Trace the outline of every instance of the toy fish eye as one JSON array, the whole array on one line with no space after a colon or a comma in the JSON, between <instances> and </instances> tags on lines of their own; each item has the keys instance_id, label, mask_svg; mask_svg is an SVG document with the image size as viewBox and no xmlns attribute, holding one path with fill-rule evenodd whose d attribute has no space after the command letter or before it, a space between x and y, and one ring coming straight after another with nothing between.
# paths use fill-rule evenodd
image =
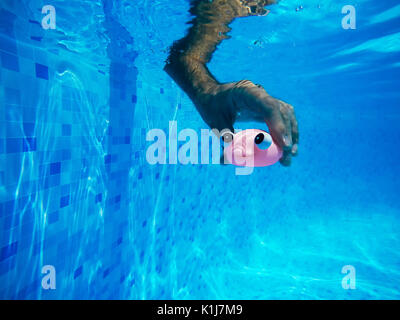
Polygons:
<instances>
[{"instance_id":1,"label":"toy fish eye","mask_svg":"<svg viewBox=\"0 0 400 320\"><path fill-rule=\"evenodd\" d=\"M255 138L254 140L255 144L259 145L260 144L264 141L264 135L263 133L259 133Z\"/></svg>"},{"instance_id":2,"label":"toy fish eye","mask_svg":"<svg viewBox=\"0 0 400 320\"><path fill-rule=\"evenodd\" d=\"M272 141L269 135L266 136L264 133L260 133L255 137L254 142L257 146L259 149L263 149L264 150L269 148L272 142Z\"/></svg>"}]
</instances>

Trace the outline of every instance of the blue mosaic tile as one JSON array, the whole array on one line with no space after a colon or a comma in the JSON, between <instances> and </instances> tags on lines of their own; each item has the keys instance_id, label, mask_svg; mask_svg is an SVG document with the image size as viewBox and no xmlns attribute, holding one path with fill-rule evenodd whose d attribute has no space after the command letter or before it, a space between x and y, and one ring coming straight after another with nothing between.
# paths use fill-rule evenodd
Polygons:
<instances>
[{"instance_id":1,"label":"blue mosaic tile","mask_svg":"<svg viewBox=\"0 0 400 320\"><path fill-rule=\"evenodd\" d=\"M60 198L60 208L61 208L65 207L69 205L70 198L68 194L67 196L64 196Z\"/></svg>"},{"instance_id":2,"label":"blue mosaic tile","mask_svg":"<svg viewBox=\"0 0 400 320\"><path fill-rule=\"evenodd\" d=\"M37 150L37 141L36 137L27 137L24 139L22 139L22 143L23 147L22 151L24 152L35 151Z\"/></svg>"},{"instance_id":3,"label":"blue mosaic tile","mask_svg":"<svg viewBox=\"0 0 400 320\"><path fill-rule=\"evenodd\" d=\"M12 54L11 54L4 52L0 52L1 59L2 65L3 68L18 72L19 70L19 66L18 57Z\"/></svg>"},{"instance_id":4,"label":"blue mosaic tile","mask_svg":"<svg viewBox=\"0 0 400 320\"><path fill-rule=\"evenodd\" d=\"M17 18L15 14L5 9L1 8L0 13L0 32L3 34L12 38L14 38L14 32L13 28L16 17Z\"/></svg>"},{"instance_id":5,"label":"blue mosaic tile","mask_svg":"<svg viewBox=\"0 0 400 320\"><path fill-rule=\"evenodd\" d=\"M48 223L50 224L57 223L55 222L59 221L59 211L57 211L50 213L48 216Z\"/></svg>"},{"instance_id":6,"label":"blue mosaic tile","mask_svg":"<svg viewBox=\"0 0 400 320\"><path fill-rule=\"evenodd\" d=\"M31 36L30 38L35 41L36 41L40 42L43 38L44 37L35 36Z\"/></svg>"},{"instance_id":7,"label":"blue mosaic tile","mask_svg":"<svg viewBox=\"0 0 400 320\"><path fill-rule=\"evenodd\" d=\"M11 243L11 244L1 248L0 251L0 262L1 262L10 257L16 254L18 249L18 243L16 242Z\"/></svg>"},{"instance_id":8,"label":"blue mosaic tile","mask_svg":"<svg viewBox=\"0 0 400 320\"><path fill-rule=\"evenodd\" d=\"M97 203L102 201L102 193L98 193L100 194L97 194L95 198L95 202Z\"/></svg>"},{"instance_id":9,"label":"blue mosaic tile","mask_svg":"<svg viewBox=\"0 0 400 320\"><path fill-rule=\"evenodd\" d=\"M41 78L47 80L49 79L48 71L48 67L44 65L37 63L35 64L36 72L36 76L37 78Z\"/></svg>"},{"instance_id":10,"label":"blue mosaic tile","mask_svg":"<svg viewBox=\"0 0 400 320\"><path fill-rule=\"evenodd\" d=\"M25 122L23 123L24 135L28 137L32 137L34 135L35 131L35 124L33 123L29 123Z\"/></svg>"},{"instance_id":11,"label":"blue mosaic tile","mask_svg":"<svg viewBox=\"0 0 400 320\"><path fill-rule=\"evenodd\" d=\"M105 164L107 164L111 163L112 158L110 154L104 156L104 160Z\"/></svg>"},{"instance_id":12,"label":"blue mosaic tile","mask_svg":"<svg viewBox=\"0 0 400 320\"><path fill-rule=\"evenodd\" d=\"M115 203L117 203L121 201L121 195L117 195L115 198Z\"/></svg>"},{"instance_id":13,"label":"blue mosaic tile","mask_svg":"<svg viewBox=\"0 0 400 320\"><path fill-rule=\"evenodd\" d=\"M41 25L39 21L31 19L27 20L29 21L29 23L36 25L40 28L41 28Z\"/></svg>"},{"instance_id":14,"label":"blue mosaic tile","mask_svg":"<svg viewBox=\"0 0 400 320\"><path fill-rule=\"evenodd\" d=\"M9 88L5 88L4 93L5 91L5 99L7 102L7 104L13 104L20 105L21 101L20 96L20 91L16 89Z\"/></svg>"},{"instance_id":15,"label":"blue mosaic tile","mask_svg":"<svg viewBox=\"0 0 400 320\"><path fill-rule=\"evenodd\" d=\"M23 151L23 139L17 138L7 138L6 141L6 152L9 153L18 153Z\"/></svg>"},{"instance_id":16,"label":"blue mosaic tile","mask_svg":"<svg viewBox=\"0 0 400 320\"><path fill-rule=\"evenodd\" d=\"M81 275L83 270L83 267L81 266L75 270L74 275L74 279L75 279Z\"/></svg>"},{"instance_id":17,"label":"blue mosaic tile","mask_svg":"<svg viewBox=\"0 0 400 320\"><path fill-rule=\"evenodd\" d=\"M107 268L103 273L103 278L105 278L109 275L110 271L110 268Z\"/></svg>"},{"instance_id":18,"label":"blue mosaic tile","mask_svg":"<svg viewBox=\"0 0 400 320\"><path fill-rule=\"evenodd\" d=\"M11 53L15 55L17 54L17 48L16 41L13 39L9 37L0 35L0 50L5 51Z\"/></svg>"},{"instance_id":19,"label":"blue mosaic tile","mask_svg":"<svg viewBox=\"0 0 400 320\"><path fill-rule=\"evenodd\" d=\"M65 136L70 136L71 134L72 126L69 124L63 124L62 127L62 135Z\"/></svg>"},{"instance_id":20,"label":"blue mosaic tile","mask_svg":"<svg viewBox=\"0 0 400 320\"><path fill-rule=\"evenodd\" d=\"M60 174L61 170L61 163L59 162L55 162L57 163L51 163L50 166L50 175L59 174Z\"/></svg>"},{"instance_id":21,"label":"blue mosaic tile","mask_svg":"<svg viewBox=\"0 0 400 320\"><path fill-rule=\"evenodd\" d=\"M71 158L71 150L65 149L66 150L62 150L62 159L63 161L68 160L72 159Z\"/></svg>"}]
</instances>

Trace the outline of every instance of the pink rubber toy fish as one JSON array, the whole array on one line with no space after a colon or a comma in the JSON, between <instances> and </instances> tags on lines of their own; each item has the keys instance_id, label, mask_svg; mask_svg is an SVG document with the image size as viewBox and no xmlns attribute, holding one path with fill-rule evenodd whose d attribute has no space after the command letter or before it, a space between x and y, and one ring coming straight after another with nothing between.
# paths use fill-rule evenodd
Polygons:
<instances>
[{"instance_id":1,"label":"pink rubber toy fish","mask_svg":"<svg viewBox=\"0 0 400 320\"><path fill-rule=\"evenodd\" d=\"M230 163L237 166L256 167L261 167L273 165L282 157L282 151L274 142L269 134L263 130L253 129L247 129L234 134L232 141L224 150L224 158Z\"/></svg>"}]
</instances>

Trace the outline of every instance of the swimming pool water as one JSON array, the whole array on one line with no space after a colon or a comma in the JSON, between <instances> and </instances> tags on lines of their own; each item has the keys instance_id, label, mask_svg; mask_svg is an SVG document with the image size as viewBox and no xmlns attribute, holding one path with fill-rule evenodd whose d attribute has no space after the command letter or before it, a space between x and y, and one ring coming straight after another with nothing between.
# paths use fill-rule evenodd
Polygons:
<instances>
[{"instance_id":1,"label":"swimming pool water","mask_svg":"<svg viewBox=\"0 0 400 320\"><path fill-rule=\"evenodd\" d=\"M357 26L356 30L343 30L341 9L348 1L280 1L266 17L240 18L232 23L231 39L222 42L208 67L220 82L249 79L264 86L268 93L294 105L300 126L299 155L288 169L278 165L256 169L252 175L236 176L232 166L208 165L149 165L146 160L146 133L153 128L168 129L169 121L177 121L178 129L191 128L198 132L206 127L189 99L162 69L171 43L185 35L190 18L188 1L56 1L19 0L0 3L0 298L7 299L400 299L400 202L399 198L400 80L400 8L397 1L356 0ZM47 3L56 8L56 29L43 30L41 9ZM348 290L342 288L342 268L347 265L355 266L357 288ZM55 266L57 288L48 291L42 287L44 265Z\"/></svg>"}]
</instances>

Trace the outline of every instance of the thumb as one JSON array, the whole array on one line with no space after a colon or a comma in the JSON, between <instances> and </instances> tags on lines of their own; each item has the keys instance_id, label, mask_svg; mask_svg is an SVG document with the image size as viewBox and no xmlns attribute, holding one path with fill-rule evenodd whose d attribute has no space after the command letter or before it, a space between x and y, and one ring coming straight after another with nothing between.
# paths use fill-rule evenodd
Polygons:
<instances>
[{"instance_id":1,"label":"thumb","mask_svg":"<svg viewBox=\"0 0 400 320\"><path fill-rule=\"evenodd\" d=\"M281 159L281 163L286 166L290 165L291 159L291 152L292 142L291 136L280 113L274 112L270 118L265 120L268 127L273 140L282 150L283 154Z\"/></svg>"}]
</instances>

